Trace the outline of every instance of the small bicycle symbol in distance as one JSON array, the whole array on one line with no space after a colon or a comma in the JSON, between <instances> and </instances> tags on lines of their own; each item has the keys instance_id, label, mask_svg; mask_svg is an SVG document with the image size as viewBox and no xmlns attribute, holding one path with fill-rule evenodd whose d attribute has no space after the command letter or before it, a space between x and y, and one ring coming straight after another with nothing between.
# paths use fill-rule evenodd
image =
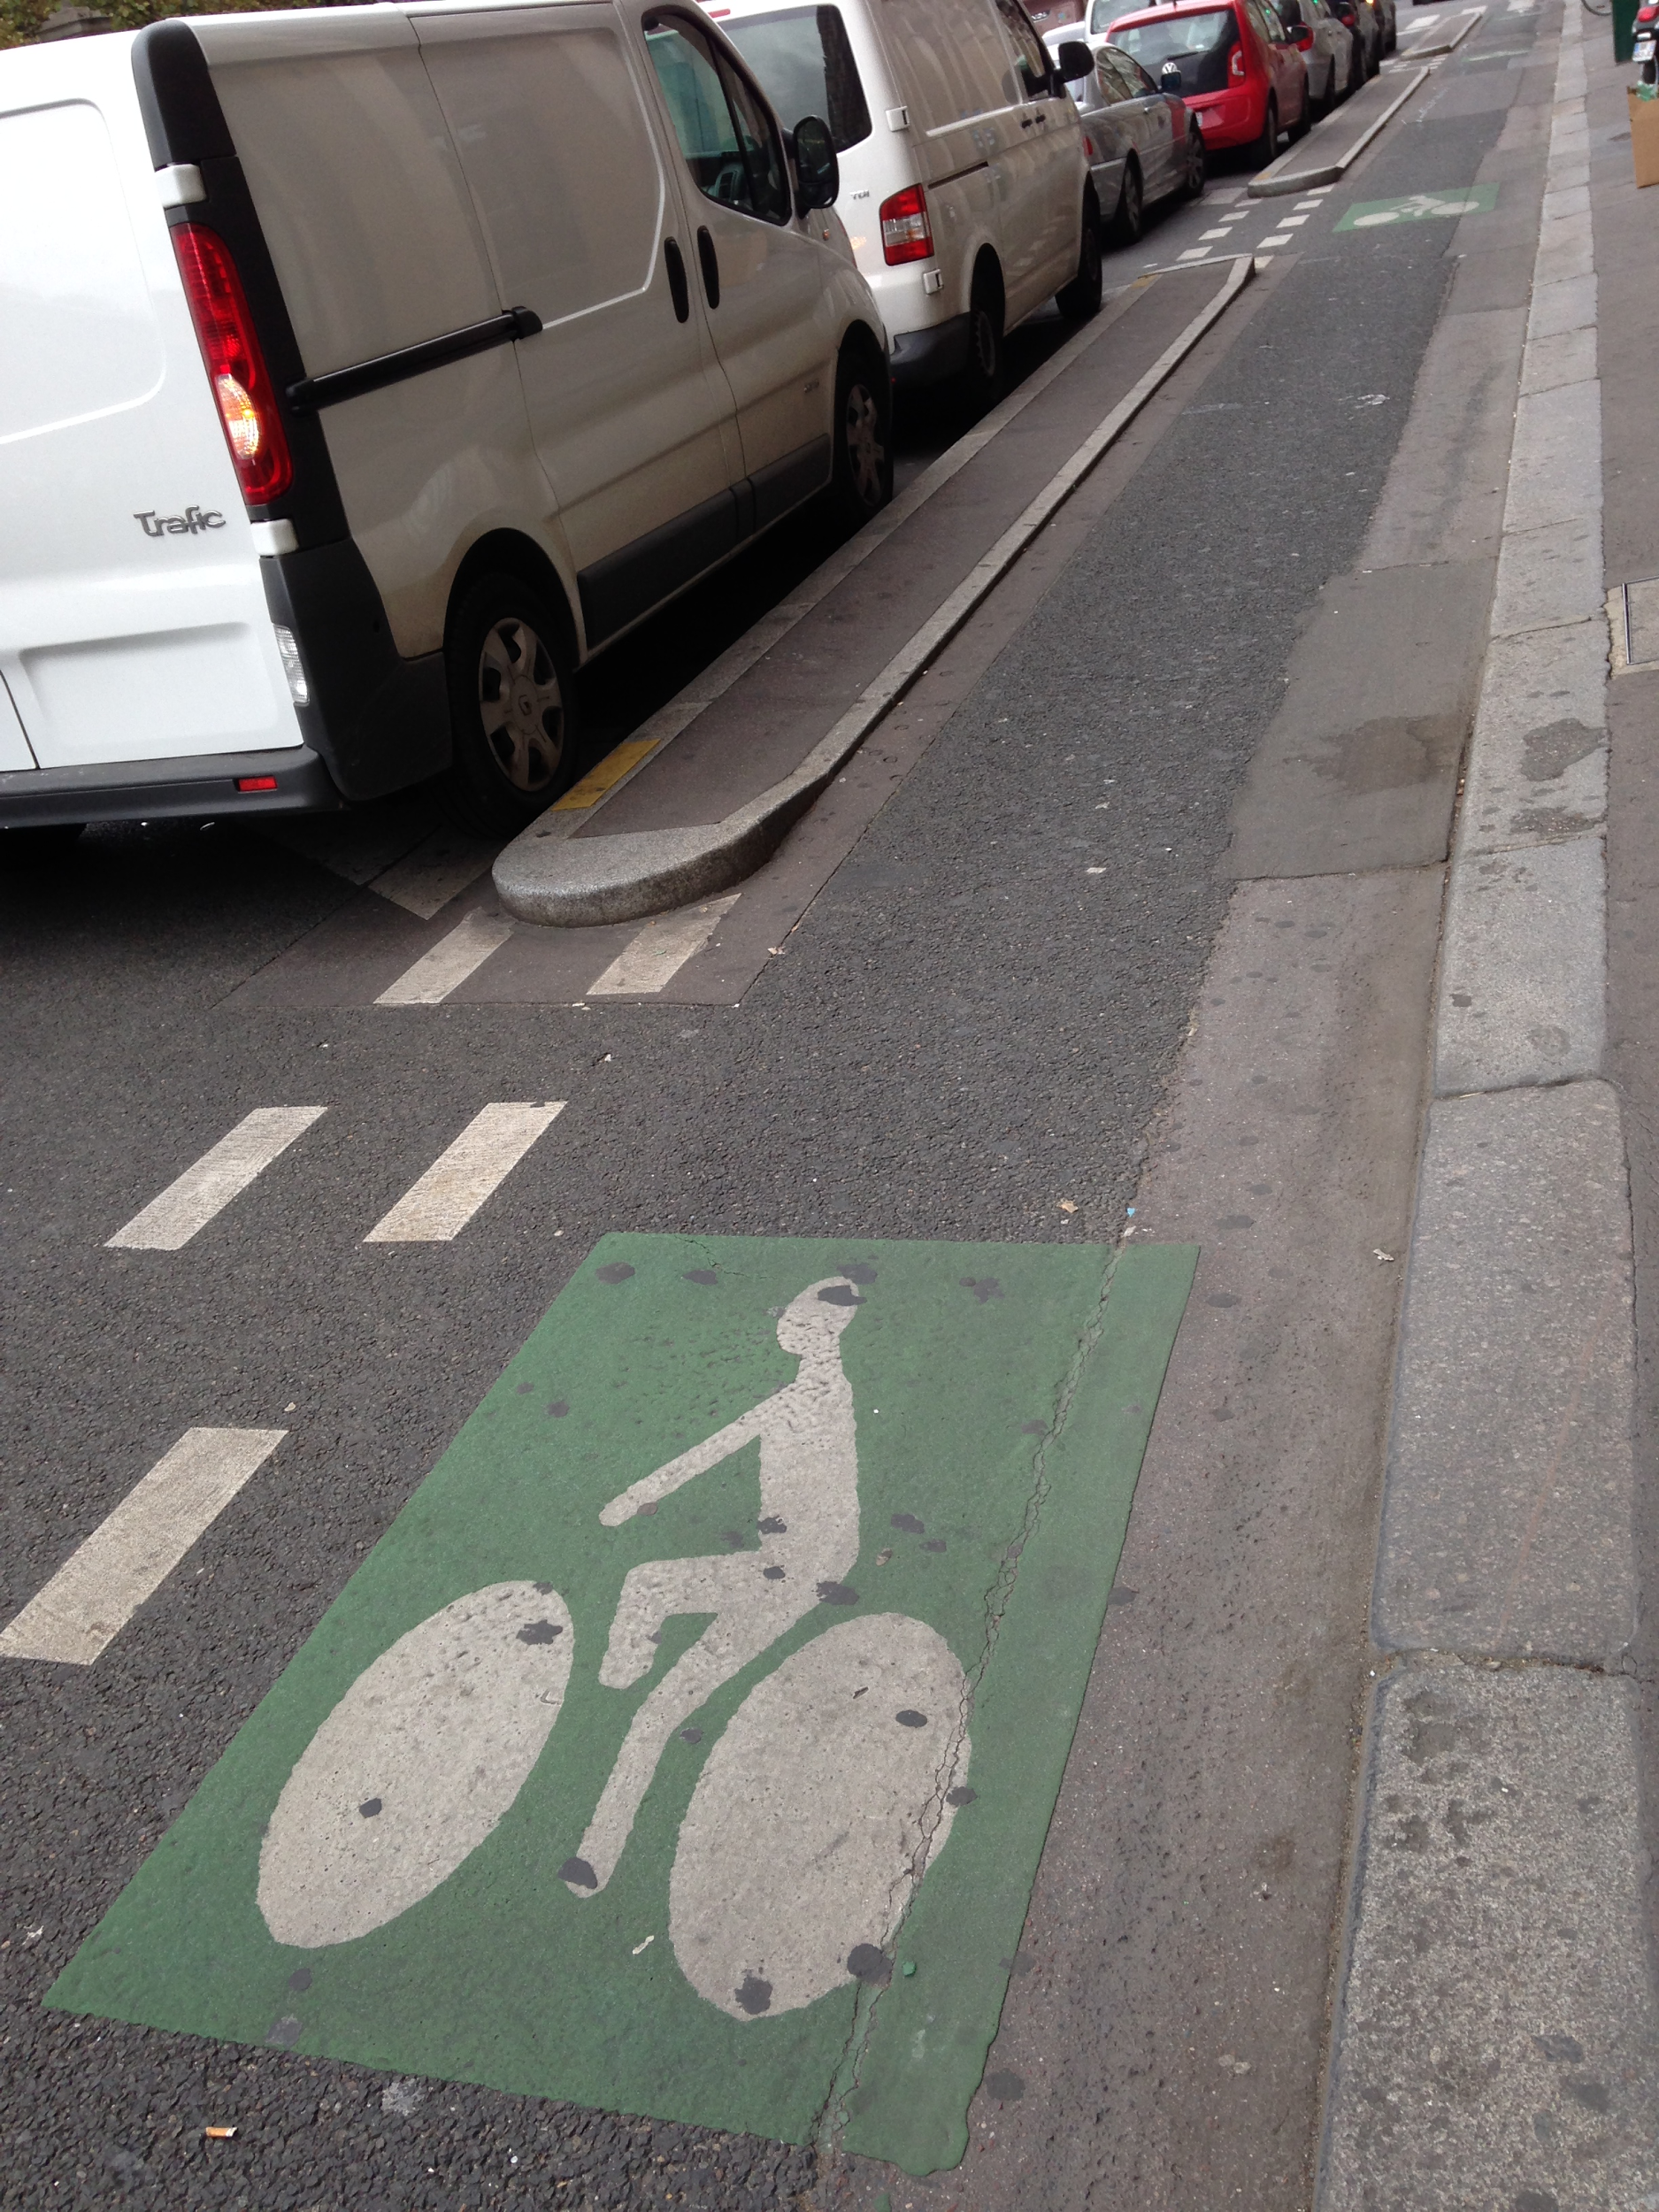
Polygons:
<instances>
[{"instance_id":1,"label":"small bicycle symbol in distance","mask_svg":"<svg viewBox=\"0 0 1659 2212\"><path fill-rule=\"evenodd\" d=\"M800 1647L749 1692L708 1755L678 1836L669 1886L669 1932L680 1969L697 1993L739 2020L798 2008L854 1978L886 1980L892 1940L916 1886L967 1801L969 1686L954 1653L933 1628L901 1614L843 1619ZM311 1950L369 1935L430 1895L482 1844L515 1801L556 1724L576 1657L570 1608L549 1582L499 1583L459 1598L406 1633L365 1670L319 1729L285 1782L261 1847L257 1902L275 1940ZM712 1695L816 1608L858 1602L845 1583L860 1546L856 1423L840 1342L864 1300L849 1275L808 1285L777 1318L778 1343L799 1362L795 1379L710 1437L631 1484L600 1511L604 1526L620 1527L756 1440L760 1443L759 1549L639 1563L626 1577L597 1674L602 1686L625 1691L650 1671L663 1624L678 1615L714 1617L640 1703L579 1846L557 1871L571 1895L592 1899L610 1884L666 1747Z\"/></svg>"}]
</instances>

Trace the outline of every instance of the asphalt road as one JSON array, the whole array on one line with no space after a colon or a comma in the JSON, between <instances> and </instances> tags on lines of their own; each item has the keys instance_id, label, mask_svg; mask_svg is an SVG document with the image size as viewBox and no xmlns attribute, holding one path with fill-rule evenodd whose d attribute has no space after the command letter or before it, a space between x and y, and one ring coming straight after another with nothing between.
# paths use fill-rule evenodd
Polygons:
<instances>
[{"instance_id":1,"label":"asphalt road","mask_svg":"<svg viewBox=\"0 0 1659 2212\"><path fill-rule=\"evenodd\" d=\"M1228 900L1221 864L1240 779L1283 695L1292 648L1323 584L1353 566L1453 275L1443 224L1334 234L1344 204L1467 181L1498 134L1532 35L1529 14L1495 20L1412 107L1274 259L1248 306L1187 373L1184 397L1072 557L740 1007L226 1010L227 995L342 903L339 879L261 839L208 825L98 831L52 871L0 885L5 979L2 1617L9 1617L191 1424L287 1428L284 1446L91 1669L0 1663L5 1762L0 2203L410 2211L500 2203L773 2208L803 2202L818 2175L811 2152L439 2084L403 2090L364 2069L46 2013L38 2001L597 1238L608 1231L1112 1242L1118 1236ZM365 1246L365 1233L487 1101L565 1099L562 1117L453 1243ZM104 1240L252 1107L326 1104L308 1138L180 1253L109 1251ZM680 611L591 686L594 726L619 734L680 682L702 618ZM1068 2202L1182 2204L1180 2126ZM1165 217L1112 275L1175 259L1226 202ZM1310 2142L1262 2167L1255 2202L1304 2204ZM734 621L762 595L759 557L699 597ZM1234 251L1271 234L1284 201L1248 209ZM808 533L772 569L785 588ZM204 2142L206 2123L236 2125L234 2143ZM1058 2203L1033 2173L1025 2201Z\"/></svg>"}]
</instances>

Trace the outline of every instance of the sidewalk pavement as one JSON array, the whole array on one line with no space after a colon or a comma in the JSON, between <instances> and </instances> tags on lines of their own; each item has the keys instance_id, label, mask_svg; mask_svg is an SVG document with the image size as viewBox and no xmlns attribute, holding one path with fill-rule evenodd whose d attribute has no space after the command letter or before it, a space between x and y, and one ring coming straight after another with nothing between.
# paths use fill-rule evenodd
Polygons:
<instances>
[{"instance_id":1,"label":"sidewalk pavement","mask_svg":"<svg viewBox=\"0 0 1659 2212\"><path fill-rule=\"evenodd\" d=\"M1633 189L1624 88L1606 22L1567 1L1559 51L1490 634L1452 858L1438 983L1432 1085L1406 1283L1372 1620L1379 1676L1369 1720L1350 1922L1339 1996L1319 2199L1324 2212L1659 2207L1659 2019L1652 1964L1642 1744L1652 1745L1650 1633L1637 1627L1653 1515L1640 1477L1659 1406L1647 1318L1659 1293L1659 1174L1653 1108L1659 1094L1659 779L1653 764L1659 665L1609 676L1608 585L1659 576L1655 306L1659 196Z\"/></svg>"}]
</instances>

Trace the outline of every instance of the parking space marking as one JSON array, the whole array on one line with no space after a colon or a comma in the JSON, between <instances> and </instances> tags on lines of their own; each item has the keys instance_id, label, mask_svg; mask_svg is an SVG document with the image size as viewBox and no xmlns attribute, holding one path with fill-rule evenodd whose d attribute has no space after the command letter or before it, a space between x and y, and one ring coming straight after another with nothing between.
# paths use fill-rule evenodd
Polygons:
<instances>
[{"instance_id":1,"label":"parking space marking","mask_svg":"<svg viewBox=\"0 0 1659 2212\"><path fill-rule=\"evenodd\" d=\"M364 1242L423 1242L452 1240L560 1113L565 1101L541 1103L497 1102L485 1106L432 1165L365 1237Z\"/></svg>"},{"instance_id":2,"label":"parking space marking","mask_svg":"<svg viewBox=\"0 0 1659 2212\"><path fill-rule=\"evenodd\" d=\"M741 894L733 894L650 920L588 987L588 996L652 995L664 989L681 967L709 943L721 918L736 904Z\"/></svg>"},{"instance_id":3,"label":"parking space marking","mask_svg":"<svg viewBox=\"0 0 1659 2212\"><path fill-rule=\"evenodd\" d=\"M237 1196L327 1110L323 1106L256 1109L106 1242L106 1248L171 1251L180 1249Z\"/></svg>"},{"instance_id":4,"label":"parking space marking","mask_svg":"<svg viewBox=\"0 0 1659 2212\"><path fill-rule=\"evenodd\" d=\"M0 1656L90 1665L172 1571L286 1435L286 1430L191 1427L73 1553L0 1634Z\"/></svg>"},{"instance_id":5,"label":"parking space marking","mask_svg":"<svg viewBox=\"0 0 1659 2212\"><path fill-rule=\"evenodd\" d=\"M514 934L515 924L505 916L475 910L379 995L374 1003L385 1006L439 1004Z\"/></svg>"},{"instance_id":6,"label":"parking space marking","mask_svg":"<svg viewBox=\"0 0 1659 2212\"><path fill-rule=\"evenodd\" d=\"M1194 1248L633 1235L606 1237L569 1283L46 1997L54 2008L797 2143L844 2119L847 2147L920 2173L957 2164L1091 1670L1141 1464L1197 1256Z\"/></svg>"}]
</instances>

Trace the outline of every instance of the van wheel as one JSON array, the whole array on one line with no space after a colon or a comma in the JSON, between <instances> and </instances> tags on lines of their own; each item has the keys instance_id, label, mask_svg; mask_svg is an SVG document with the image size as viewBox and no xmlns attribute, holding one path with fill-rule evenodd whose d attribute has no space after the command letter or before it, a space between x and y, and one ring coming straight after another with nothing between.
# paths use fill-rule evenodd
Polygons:
<instances>
[{"instance_id":1,"label":"van wheel","mask_svg":"<svg viewBox=\"0 0 1659 2212\"><path fill-rule=\"evenodd\" d=\"M474 583L452 615L446 650L453 743L452 764L435 781L440 801L457 825L480 836L512 835L544 810L568 784L576 755L572 658L563 642L563 626L539 593L511 575L491 575Z\"/></svg>"},{"instance_id":2,"label":"van wheel","mask_svg":"<svg viewBox=\"0 0 1659 2212\"><path fill-rule=\"evenodd\" d=\"M853 528L860 526L888 503L892 496L894 465L892 445L890 381L884 365L878 373L866 351L854 349L844 352L838 365L833 432L833 452L830 498L839 518Z\"/></svg>"},{"instance_id":3,"label":"van wheel","mask_svg":"<svg viewBox=\"0 0 1659 2212\"><path fill-rule=\"evenodd\" d=\"M1000 281L993 265L983 261L974 275L969 309L968 357L963 378L966 394L977 409L983 412L995 404L1002 396L1004 372L1003 303Z\"/></svg>"},{"instance_id":4,"label":"van wheel","mask_svg":"<svg viewBox=\"0 0 1659 2212\"><path fill-rule=\"evenodd\" d=\"M1120 246L1134 245L1142 234L1144 217L1143 186L1137 165L1131 159L1125 162L1118 206L1111 225L1112 243Z\"/></svg>"},{"instance_id":5,"label":"van wheel","mask_svg":"<svg viewBox=\"0 0 1659 2212\"><path fill-rule=\"evenodd\" d=\"M1073 280L1056 294L1056 304L1063 317L1068 321L1083 323L1098 312L1102 295L1102 267L1098 204L1091 184L1086 190L1082 212L1078 273Z\"/></svg>"}]
</instances>

